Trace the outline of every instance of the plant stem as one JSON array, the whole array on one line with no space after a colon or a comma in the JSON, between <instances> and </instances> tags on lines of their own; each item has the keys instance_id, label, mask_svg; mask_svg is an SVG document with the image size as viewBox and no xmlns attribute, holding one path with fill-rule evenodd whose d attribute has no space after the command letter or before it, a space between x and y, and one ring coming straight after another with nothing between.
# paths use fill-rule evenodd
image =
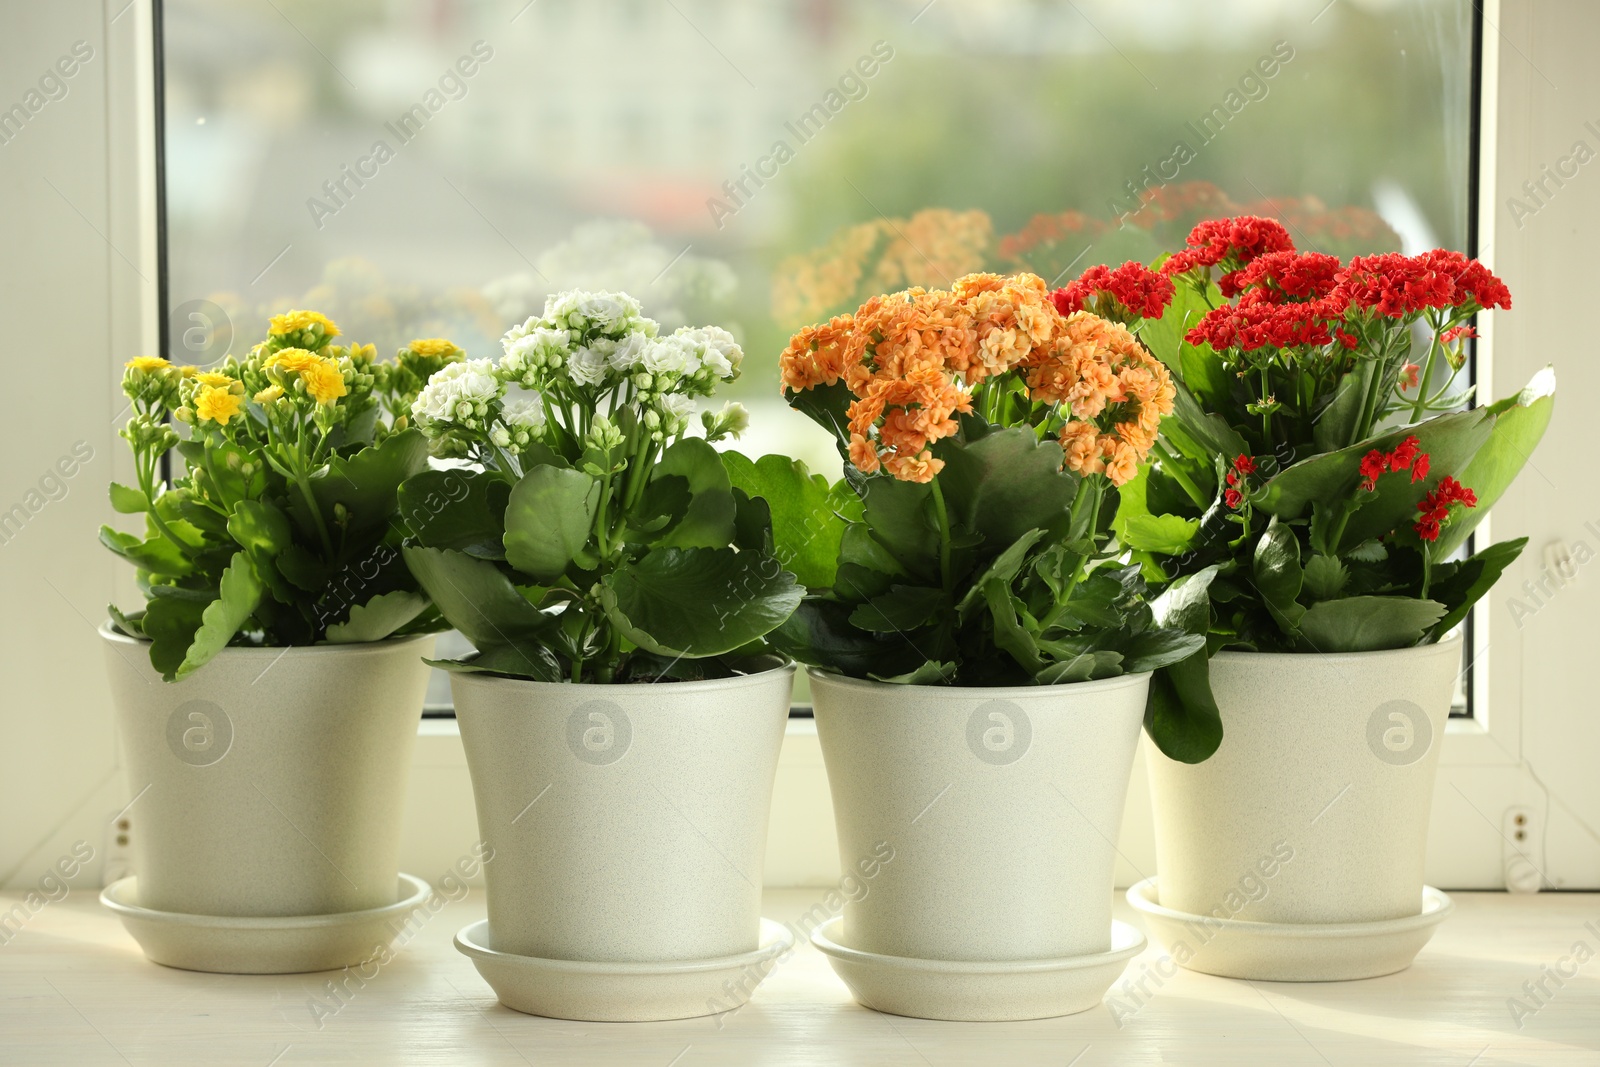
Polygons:
<instances>
[{"instance_id":1,"label":"plant stem","mask_svg":"<svg viewBox=\"0 0 1600 1067\"><path fill-rule=\"evenodd\" d=\"M1418 392L1416 400L1412 406L1410 421L1414 423L1420 419L1426 408L1427 402L1426 395L1427 389L1440 347L1437 330L1435 331L1430 346L1430 350L1424 367L1420 374L1417 385Z\"/></svg>"},{"instance_id":2,"label":"plant stem","mask_svg":"<svg viewBox=\"0 0 1600 1067\"><path fill-rule=\"evenodd\" d=\"M944 592L948 596L953 592L953 582L951 568L951 547L949 522L946 504L937 475L930 482L939 530L939 546L941 581Z\"/></svg>"}]
</instances>

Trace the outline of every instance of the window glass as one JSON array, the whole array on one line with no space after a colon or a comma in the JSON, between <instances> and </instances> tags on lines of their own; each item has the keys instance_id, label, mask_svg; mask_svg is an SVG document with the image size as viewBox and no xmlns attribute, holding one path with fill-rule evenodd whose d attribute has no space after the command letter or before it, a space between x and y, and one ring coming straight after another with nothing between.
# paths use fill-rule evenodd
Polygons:
<instances>
[{"instance_id":1,"label":"window glass","mask_svg":"<svg viewBox=\"0 0 1600 1067\"><path fill-rule=\"evenodd\" d=\"M165 0L164 11L169 282L175 356L205 362L254 342L274 309L313 307L386 355L413 337L447 335L476 355L493 355L507 326L541 310L546 293L569 287L628 289L666 326L715 322L734 330L746 348L745 376L728 391L753 409L746 452L787 451L830 473L839 463L822 431L781 409L775 363L791 330L907 284L943 286L973 269L1031 270L1058 284L1093 263L1152 258L1204 217L1248 211L1282 218L1300 246L1341 254L1467 244L1473 14L1469 0L774 0L355 0Z\"/></svg>"}]
</instances>

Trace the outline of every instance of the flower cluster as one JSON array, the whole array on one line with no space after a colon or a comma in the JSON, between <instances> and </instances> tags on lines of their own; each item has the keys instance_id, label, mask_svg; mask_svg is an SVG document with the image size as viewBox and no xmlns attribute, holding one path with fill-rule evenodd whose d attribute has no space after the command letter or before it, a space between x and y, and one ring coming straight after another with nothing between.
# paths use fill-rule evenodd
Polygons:
<instances>
[{"instance_id":1,"label":"flower cluster","mask_svg":"<svg viewBox=\"0 0 1600 1067\"><path fill-rule=\"evenodd\" d=\"M1439 249L1412 256L1390 253L1354 258L1340 276L1340 288L1350 306L1382 316L1401 318L1429 309L1460 308L1471 311L1512 306L1508 287L1482 264L1455 251Z\"/></svg>"},{"instance_id":2,"label":"flower cluster","mask_svg":"<svg viewBox=\"0 0 1600 1067\"><path fill-rule=\"evenodd\" d=\"M1245 215L1232 218L1208 220L1197 224L1187 238L1186 248L1170 256L1161 266L1161 271L1168 276L1185 273L1203 267L1221 266L1227 271L1238 270L1257 258L1271 252L1292 251L1294 247L1288 232L1282 224L1273 219Z\"/></svg>"},{"instance_id":3,"label":"flower cluster","mask_svg":"<svg viewBox=\"0 0 1600 1067\"><path fill-rule=\"evenodd\" d=\"M1410 470L1412 484L1427 478L1431 462L1429 454L1420 451L1421 443L1416 436L1408 436L1393 449L1387 452L1376 449L1370 450L1363 458L1359 467L1362 480L1362 488L1368 491L1375 491L1378 478L1386 473Z\"/></svg>"},{"instance_id":4,"label":"flower cluster","mask_svg":"<svg viewBox=\"0 0 1600 1067\"><path fill-rule=\"evenodd\" d=\"M1480 263L1450 250L1434 250L1414 257L1391 253L1355 258L1345 265L1332 255L1282 248L1261 252L1223 243L1262 237L1258 219L1245 218L1201 223L1190 236L1191 248L1168 259L1161 269L1168 274L1220 264L1232 268L1217 280L1223 295L1236 299L1209 312L1185 336L1190 344L1208 343L1216 350L1315 347L1340 342L1347 350L1359 345L1363 324L1380 318L1407 319L1431 311L1454 319L1491 307L1509 308L1511 296L1503 283ZM1459 342L1468 326L1441 331L1439 339L1452 366L1460 366Z\"/></svg>"},{"instance_id":5,"label":"flower cluster","mask_svg":"<svg viewBox=\"0 0 1600 1067\"><path fill-rule=\"evenodd\" d=\"M1473 490L1465 487L1453 477L1446 476L1432 492L1425 494L1417 506L1420 516L1412 525L1419 539L1430 542L1438 540L1442 523L1448 520L1451 506L1458 502L1469 508L1476 507L1478 498Z\"/></svg>"},{"instance_id":6,"label":"flower cluster","mask_svg":"<svg viewBox=\"0 0 1600 1067\"><path fill-rule=\"evenodd\" d=\"M1176 390L1167 369L1123 326L1081 310L1068 316L1053 341L1027 363L1026 378L1032 399L1065 405L1072 416L1058 432L1067 467L1081 475L1103 473L1118 487L1131 479L1155 442L1161 418L1173 411Z\"/></svg>"},{"instance_id":7,"label":"flower cluster","mask_svg":"<svg viewBox=\"0 0 1600 1067\"><path fill-rule=\"evenodd\" d=\"M340 328L320 312L306 310L292 310L272 316L269 321L268 340L263 344L268 352L286 348L295 348L317 351L328 345L332 339L340 336Z\"/></svg>"},{"instance_id":8,"label":"flower cluster","mask_svg":"<svg viewBox=\"0 0 1600 1067\"><path fill-rule=\"evenodd\" d=\"M1152 271L1137 261L1129 261L1116 268L1099 265L1090 268L1068 285L1053 292L1051 298L1058 312L1064 316L1087 309L1102 317L1130 325L1140 319L1159 319L1174 298L1174 285L1168 276Z\"/></svg>"},{"instance_id":9,"label":"flower cluster","mask_svg":"<svg viewBox=\"0 0 1600 1067\"><path fill-rule=\"evenodd\" d=\"M1062 317L1046 294L1045 283L1035 275L962 277L950 291L913 289L868 300L856 312L795 333L779 361L783 386L796 392L843 381L855 399L848 409L850 461L864 473L883 469L902 481L927 482L944 466L927 446L958 431L954 415L972 411L973 390L985 381L1014 370L1023 374L1032 399L1066 409L1060 435L1066 464L1079 473L1104 473L1116 483L1127 480L1152 445L1160 416L1171 411L1174 393L1169 374L1124 327L1083 311Z\"/></svg>"},{"instance_id":10,"label":"flower cluster","mask_svg":"<svg viewBox=\"0 0 1600 1067\"><path fill-rule=\"evenodd\" d=\"M733 335L718 327L685 327L661 337L657 322L644 316L639 301L624 293L571 291L548 297L544 314L512 327L502 338L502 358L452 361L431 375L410 409L436 455L461 458L483 443L517 455L545 432L552 409L599 411L605 398L638 406L643 431L657 444L685 433L698 397L710 395L720 383L737 379L744 354ZM732 409L716 419L719 435L740 432L748 422Z\"/></svg>"}]
</instances>

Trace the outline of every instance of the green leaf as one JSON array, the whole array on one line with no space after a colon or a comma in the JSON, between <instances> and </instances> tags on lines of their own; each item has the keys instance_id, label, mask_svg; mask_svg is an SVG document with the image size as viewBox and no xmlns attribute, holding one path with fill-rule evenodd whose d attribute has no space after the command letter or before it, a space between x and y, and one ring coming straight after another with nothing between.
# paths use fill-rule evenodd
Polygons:
<instances>
[{"instance_id":1,"label":"green leaf","mask_svg":"<svg viewBox=\"0 0 1600 1067\"><path fill-rule=\"evenodd\" d=\"M547 682L559 682L564 680L560 665L550 650L538 644L523 643L515 646L503 645L486 645L461 660L444 660L424 659L431 666L453 673L492 673Z\"/></svg>"},{"instance_id":2,"label":"green leaf","mask_svg":"<svg viewBox=\"0 0 1600 1067\"><path fill-rule=\"evenodd\" d=\"M818 597L807 597L783 624L769 633L766 639L778 650L802 663L837 670L860 678L876 673L888 678L912 673L928 662L928 658L900 635L880 635L861 630L848 622L851 606Z\"/></svg>"},{"instance_id":3,"label":"green leaf","mask_svg":"<svg viewBox=\"0 0 1600 1067\"><path fill-rule=\"evenodd\" d=\"M153 537L146 541L141 541L137 536L117 531L108 526L102 526L99 535L101 543L118 555L139 567L154 574L171 577L182 577L192 573L194 567L174 542L160 536Z\"/></svg>"},{"instance_id":4,"label":"green leaf","mask_svg":"<svg viewBox=\"0 0 1600 1067\"><path fill-rule=\"evenodd\" d=\"M1257 507L1284 520L1300 518L1317 502L1328 504L1353 498L1361 489L1360 463L1370 450L1390 451L1409 435L1418 437L1423 452L1429 452L1434 479L1462 468L1490 436L1495 416L1485 408L1440 416L1417 425L1390 431L1343 449L1301 460L1271 478L1251 500ZM1386 534L1414 516L1416 505L1432 481L1412 483L1407 473L1397 472L1378 478L1376 490L1365 496L1345 528L1338 547L1340 552L1346 547Z\"/></svg>"},{"instance_id":5,"label":"green leaf","mask_svg":"<svg viewBox=\"0 0 1600 1067\"><path fill-rule=\"evenodd\" d=\"M1177 628L1157 628L1147 630L1119 643L1117 649L1123 657L1122 670L1130 674L1152 671L1179 663L1196 654L1204 654L1206 643L1205 635L1191 633Z\"/></svg>"},{"instance_id":6,"label":"green leaf","mask_svg":"<svg viewBox=\"0 0 1600 1067\"><path fill-rule=\"evenodd\" d=\"M948 683L957 675L958 663L929 661L921 664L914 670L889 677L885 677L874 673L869 673L868 677L874 680L892 684L915 685L935 685Z\"/></svg>"},{"instance_id":7,"label":"green leaf","mask_svg":"<svg viewBox=\"0 0 1600 1067\"><path fill-rule=\"evenodd\" d=\"M1121 668L1122 657L1120 653L1109 650L1084 649L1065 660L1048 664L1034 676L1034 683L1040 685L1054 685L1086 681L1098 678L1111 677L1124 673Z\"/></svg>"},{"instance_id":8,"label":"green leaf","mask_svg":"<svg viewBox=\"0 0 1600 1067\"><path fill-rule=\"evenodd\" d=\"M909 573L931 580L939 575L939 535L933 507L931 490L928 485L901 481L887 475L874 475L865 479L862 487L864 505L863 520L872 538L891 555L898 564Z\"/></svg>"},{"instance_id":9,"label":"green leaf","mask_svg":"<svg viewBox=\"0 0 1600 1067\"><path fill-rule=\"evenodd\" d=\"M1151 467L1142 467L1135 477L1120 487L1118 507L1111 528L1121 543L1131 549L1168 555L1176 555L1188 550L1200 526L1198 519L1169 514L1155 515L1150 512L1147 501Z\"/></svg>"},{"instance_id":10,"label":"green leaf","mask_svg":"<svg viewBox=\"0 0 1600 1067\"><path fill-rule=\"evenodd\" d=\"M1330 600L1338 597L1349 580L1349 574L1345 566L1337 557L1318 554L1312 556L1304 565L1304 587L1315 601Z\"/></svg>"},{"instance_id":11,"label":"green leaf","mask_svg":"<svg viewBox=\"0 0 1600 1067\"><path fill-rule=\"evenodd\" d=\"M169 681L173 680L188 654L196 633L203 621L204 603L179 598L153 598L148 603L142 622L143 633L151 640L150 659L153 668Z\"/></svg>"},{"instance_id":12,"label":"green leaf","mask_svg":"<svg viewBox=\"0 0 1600 1067\"><path fill-rule=\"evenodd\" d=\"M727 653L769 633L792 614L804 594L792 575L772 557L729 549L665 549L652 551L636 561L625 563L602 580L600 597L608 618L634 644L660 655L702 657Z\"/></svg>"},{"instance_id":13,"label":"green leaf","mask_svg":"<svg viewBox=\"0 0 1600 1067\"><path fill-rule=\"evenodd\" d=\"M228 533L239 545L254 555L271 558L293 543L288 518L276 507L264 501L244 500L236 504L228 519Z\"/></svg>"},{"instance_id":14,"label":"green leaf","mask_svg":"<svg viewBox=\"0 0 1600 1067\"><path fill-rule=\"evenodd\" d=\"M1269 611L1285 632L1292 632L1306 610L1296 602L1302 586L1303 578L1299 555L1299 543L1294 531L1274 518L1257 543L1253 558L1253 573L1254 583Z\"/></svg>"},{"instance_id":15,"label":"green leaf","mask_svg":"<svg viewBox=\"0 0 1600 1067\"><path fill-rule=\"evenodd\" d=\"M328 643L349 643L379 641L387 638L419 616L429 605L428 599L416 593L405 590L396 590L375 596L364 604L352 606L347 621L327 626L325 638Z\"/></svg>"},{"instance_id":16,"label":"green leaf","mask_svg":"<svg viewBox=\"0 0 1600 1067\"><path fill-rule=\"evenodd\" d=\"M1008 654L1030 674L1037 674L1045 665L1033 635L1024 627L1018 617L1018 602L1005 583L997 579L990 579L982 588L993 622L993 638L995 646Z\"/></svg>"},{"instance_id":17,"label":"green leaf","mask_svg":"<svg viewBox=\"0 0 1600 1067\"><path fill-rule=\"evenodd\" d=\"M1476 508L1459 510L1443 528L1432 550L1436 558L1444 558L1461 546L1500 498L1530 458L1546 430L1553 413L1555 378L1553 368L1547 367L1536 375L1516 397L1503 399L1488 408L1496 417L1490 437L1458 474L1458 480L1475 492L1478 502Z\"/></svg>"},{"instance_id":18,"label":"green leaf","mask_svg":"<svg viewBox=\"0 0 1600 1067\"><path fill-rule=\"evenodd\" d=\"M204 608L200 624L181 664L175 672L174 678L181 679L208 662L230 642L254 612L261 599L263 586L246 554L242 551L234 554L231 563L222 573L219 597Z\"/></svg>"},{"instance_id":19,"label":"green leaf","mask_svg":"<svg viewBox=\"0 0 1600 1067\"><path fill-rule=\"evenodd\" d=\"M1398 596L1354 596L1316 603L1306 612L1300 623L1300 635L1311 650L1323 653L1373 651L1415 646L1446 615L1445 605L1435 601Z\"/></svg>"},{"instance_id":20,"label":"green leaf","mask_svg":"<svg viewBox=\"0 0 1600 1067\"><path fill-rule=\"evenodd\" d=\"M860 517L859 499L847 489L841 497L821 475L811 475L804 464L780 455L766 455L753 462L739 452L727 451L720 455L732 485L750 496L764 500L772 513L773 553L807 588L824 589L834 585L842 538L849 518ZM853 504L854 515L840 513L840 508Z\"/></svg>"},{"instance_id":21,"label":"green leaf","mask_svg":"<svg viewBox=\"0 0 1600 1067\"><path fill-rule=\"evenodd\" d=\"M970 584L957 607L958 613L964 616L983 594L983 589L990 580L998 580L1009 587L1021 569L1031 548L1044 536L1045 530L1035 529L1023 534L991 561L986 570Z\"/></svg>"},{"instance_id":22,"label":"green leaf","mask_svg":"<svg viewBox=\"0 0 1600 1067\"><path fill-rule=\"evenodd\" d=\"M1432 637L1439 639L1466 617L1472 607L1497 581L1501 575L1518 557L1527 544L1527 537L1494 544L1457 564L1440 565L1435 568L1435 579L1429 590L1430 597L1446 605L1447 613L1433 626Z\"/></svg>"},{"instance_id":23,"label":"green leaf","mask_svg":"<svg viewBox=\"0 0 1600 1067\"><path fill-rule=\"evenodd\" d=\"M1373 360L1361 360L1341 378L1332 398L1313 422L1313 443L1319 452L1333 452L1350 444L1359 424L1372 376L1377 373L1377 362Z\"/></svg>"},{"instance_id":24,"label":"green leaf","mask_svg":"<svg viewBox=\"0 0 1600 1067\"><path fill-rule=\"evenodd\" d=\"M542 644L542 636L556 625L556 618L543 612L525 598L494 563L475 558L458 551L409 546L402 550L408 568L449 623L480 649L493 645Z\"/></svg>"},{"instance_id":25,"label":"green leaf","mask_svg":"<svg viewBox=\"0 0 1600 1067\"><path fill-rule=\"evenodd\" d=\"M842 380L830 386L822 385L803 391L784 390L784 398L794 409L806 415L829 432L842 450L849 440L847 409L855 398Z\"/></svg>"},{"instance_id":26,"label":"green leaf","mask_svg":"<svg viewBox=\"0 0 1600 1067\"><path fill-rule=\"evenodd\" d=\"M143 491L112 482L109 487L109 497L114 511L125 514L143 513L149 511L149 501Z\"/></svg>"},{"instance_id":27,"label":"green leaf","mask_svg":"<svg viewBox=\"0 0 1600 1067\"><path fill-rule=\"evenodd\" d=\"M349 458L335 455L322 470L314 473L309 480L313 495L330 531L335 525L335 505L342 504L347 512L346 537L363 539L382 534L395 516L398 487L407 479L427 469L427 443L419 431L412 428L386 438L380 445L364 448ZM308 537L315 530L305 528L309 515L299 520ZM291 509L303 516L303 507L291 504Z\"/></svg>"},{"instance_id":28,"label":"green leaf","mask_svg":"<svg viewBox=\"0 0 1600 1067\"><path fill-rule=\"evenodd\" d=\"M115 604L108 605L108 612L116 629L128 636L136 638L142 638L146 636L143 628L143 611L127 614L120 610Z\"/></svg>"},{"instance_id":29,"label":"green leaf","mask_svg":"<svg viewBox=\"0 0 1600 1067\"><path fill-rule=\"evenodd\" d=\"M1062 469L1063 456L1060 446L1052 439L1041 442L1028 427L995 430L980 439L964 444L952 437L940 442L933 452L947 464L938 476L952 528L981 533L989 554L1010 545L1032 528L1048 528L1069 513L1078 490L1079 476Z\"/></svg>"},{"instance_id":30,"label":"green leaf","mask_svg":"<svg viewBox=\"0 0 1600 1067\"><path fill-rule=\"evenodd\" d=\"M503 541L505 514L512 485L498 474L457 469L425 470L406 479L398 489L397 504L400 515L418 542L427 547L453 549L484 559L505 559L505 549Z\"/></svg>"},{"instance_id":31,"label":"green leaf","mask_svg":"<svg viewBox=\"0 0 1600 1067\"><path fill-rule=\"evenodd\" d=\"M701 438L682 438L665 450L650 473L651 481L677 476L686 480L690 496L688 506L682 518L653 541L658 547L695 548L726 548L733 540L736 509L728 473L717 450Z\"/></svg>"},{"instance_id":32,"label":"green leaf","mask_svg":"<svg viewBox=\"0 0 1600 1067\"><path fill-rule=\"evenodd\" d=\"M921 586L894 585L886 592L876 596L853 611L849 620L852 625L874 632L906 632L915 630L934 622L940 608L948 605L941 588Z\"/></svg>"},{"instance_id":33,"label":"green leaf","mask_svg":"<svg viewBox=\"0 0 1600 1067\"><path fill-rule=\"evenodd\" d=\"M528 472L511 490L505 514L504 546L507 560L515 569L544 583L558 579L588 545L601 489L600 483L581 471L539 465Z\"/></svg>"},{"instance_id":34,"label":"green leaf","mask_svg":"<svg viewBox=\"0 0 1600 1067\"><path fill-rule=\"evenodd\" d=\"M1145 728L1154 743L1169 758L1186 763L1199 763L1210 757L1220 745L1223 734L1222 720L1209 683L1209 661L1204 647L1182 661L1160 669L1152 676L1145 716ZM1158 625L1205 637L1211 629L1210 586L1219 573L1215 564L1175 582L1151 604Z\"/></svg>"}]
</instances>

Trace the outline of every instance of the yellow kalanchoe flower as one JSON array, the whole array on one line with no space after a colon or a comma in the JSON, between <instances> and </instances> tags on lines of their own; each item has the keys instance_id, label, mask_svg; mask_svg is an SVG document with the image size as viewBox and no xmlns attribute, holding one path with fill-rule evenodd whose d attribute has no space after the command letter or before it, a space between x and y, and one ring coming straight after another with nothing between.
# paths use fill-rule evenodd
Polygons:
<instances>
[{"instance_id":1,"label":"yellow kalanchoe flower","mask_svg":"<svg viewBox=\"0 0 1600 1067\"><path fill-rule=\"evenodd\" d=\"M253 398L258 403L264 405L274 402L283 396L284 392L281 386L274 384L266 387L256 393Z\"/></svg>"},{"instance_id":2,"label":"yellow kalanchoe flower","mask_svg":"<svg viewBox=\"0 0 1600 1067\"><path fill-rule=\"evenodd\" d=\"M148 373L165 369L171 366L170 362L164 358L151 356L140 356L126 362L124 367L143 373Z\"/></svg>"},{"instance_id":3,"label":"yellow kalanchoe flower","mask_svg":"<svg viewBox=\"0 0 1600 1067\"><path fill-rule=\"evenodd\" d=\"M203 387L197 395L194 402L194 411L199 421L215 421L225 426L230 419L240 413L242 406L241 398L227 389L208 385Z\"/></svg>"},{"instance_id":4,"label":"yellow kalanchoe flower","mask_svg":"<svg viewBox=\"0 0 1600 1067\"><path fill-rule=\"evenodd\" d=\"M225 374L217 372L206 371L197 373L194 377L204 386L228 389L234 384L234 379Z\"/></svg>"},{"instance_id":5,"label":"yellow kalanchoe flower","mask_svg":"<svg viewBox=\"0 0 1600 1067\"><path fill-rule=\"evenodd\" d=\"M297 374L305 385L306 392L319 404L329 404L348 393L338 364L333 361L302 349L283 349L269 358L265 364L266 370L276 369Z\"/></svg>"},{"instance_id":6,"label":"yellow kalanchoe flower","mask_svg":"<svg viewBox=\"0 0 1600 1067\"><path fill-rule=\"evenodd\" d=\"M464 354L460 348L448 339L440 338L413 339L407 346L408 350L417 356L436 357L452 360Z\"/></svg>"},{"instance_id":7,"label":"yellow kalanchoe flower","mask_svg":"<svg viewBox=\"0 0 1600 1067\"><path fill-rule=\"evenodd\" d=\"M323 336L330 338L339 336L341 332L337 325L320 313L307 310L291 310L284 313L272 316L269 323L269 335L281 336L306 330L316 326L321 326Z\"/></svg>"}]
</instances>

